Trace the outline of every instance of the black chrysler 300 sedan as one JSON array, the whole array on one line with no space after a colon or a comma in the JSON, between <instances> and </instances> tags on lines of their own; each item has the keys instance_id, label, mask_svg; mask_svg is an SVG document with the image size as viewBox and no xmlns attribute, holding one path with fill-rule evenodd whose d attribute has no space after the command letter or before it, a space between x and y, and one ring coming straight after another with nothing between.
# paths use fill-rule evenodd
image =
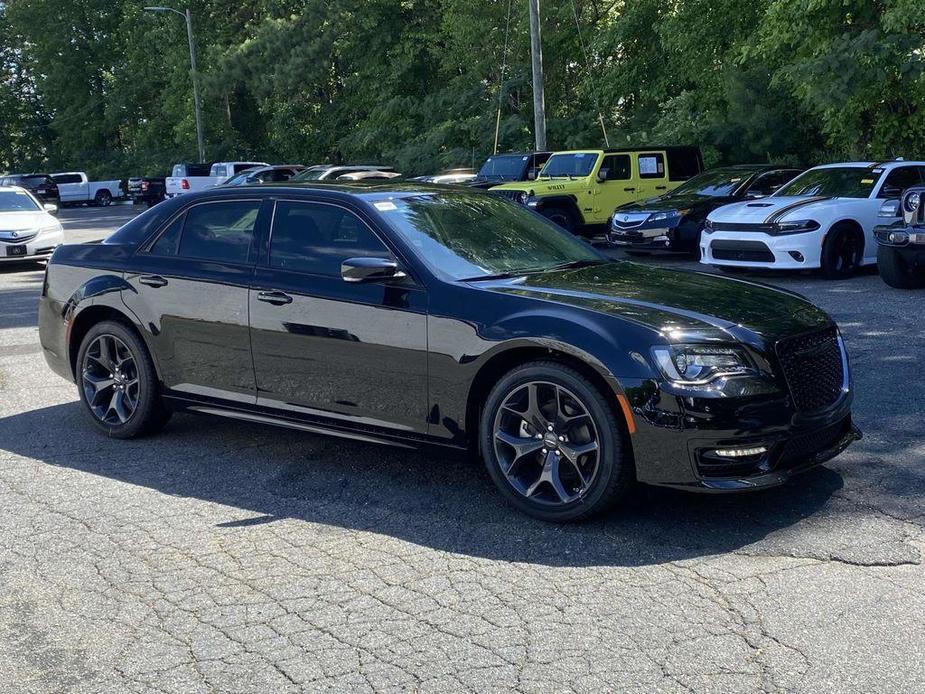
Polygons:
<instances>
[{"instance_id":1,"label":"black chrysler 300 sedan","mask_svg":"<svg viewBox=\"0 0 925 694\"><path fill-rule=\"evenodd\" d=\"M434 444L479 452L502 494L523 511L548 520L572 520L600 511L620 497L633 481L698 490L731 491L770 487L837 454L859 435L851 420L848 362L839 330L826 314L797 295L738 280L612 261L528 209L480 192L410 184L338 185L284 183L206 191L169 200L134 219L100 244L61 246L49 262L40 307L40 336L46 360L57 373L77 383L82 406L95 426L110 436L126 438L157 431L178 408L399 446Z\"/></svg>"}]
</instances>

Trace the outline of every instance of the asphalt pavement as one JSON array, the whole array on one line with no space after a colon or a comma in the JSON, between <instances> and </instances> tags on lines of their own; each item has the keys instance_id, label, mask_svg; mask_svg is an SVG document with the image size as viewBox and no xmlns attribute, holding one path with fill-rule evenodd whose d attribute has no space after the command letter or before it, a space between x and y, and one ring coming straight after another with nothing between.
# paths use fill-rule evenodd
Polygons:
<instances>
[{"instance_id":1,"label":"asphalt pavement","mask_svg":"<svg viewBox=\"0 0 925 694\"><path fill-rule=\"evenodd\" d=\"M51 374L40 355L35 316L43 272L33 267L0 266L0 692L255 692L325 691L864 692L925 692L925 577L921 561L925 543L925 389L921 369L925 347L925 294L890 290L873 273L837 283L802 274L761 278L803 293L832 313L843 329L853 365L857 422L866 436L840 457L779 489L735 497L714 497L643 488L626 507L591 523L561 527L534 521L506 507L476 463L191 415L176 416L160 436L137 441L112 441L96 434L82 417L74 386ZM61 211L69 240L100 239L134 213L129 205ZM676 267L699 267L687 261L647 259Z\"/></svg>"}]
</instances>

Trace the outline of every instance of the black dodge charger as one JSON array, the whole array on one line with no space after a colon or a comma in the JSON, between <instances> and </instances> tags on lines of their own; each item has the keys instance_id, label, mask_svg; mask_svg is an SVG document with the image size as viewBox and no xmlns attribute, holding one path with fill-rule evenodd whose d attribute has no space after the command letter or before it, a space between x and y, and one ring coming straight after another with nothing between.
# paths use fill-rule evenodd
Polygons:
<instances>
[{"instance_id":1,"label":"black dodge charger","mask_svg":"<svg viewBox=\"0 0 925 694\"><path fill-rule=\"evenodd\" d=\"M744 281L613 261L528 209L477 191L406 184L280 184L207 190L169 200L137 217L100 244L61 246L49 261L40 307L40 337L46 359L55 372L76 382L82 406L95 426L110 437L129 438L160 430L174 411L184 410L405 447L435 446L479 453L503 496L525 512L544 519L563 521L587 517L614 503L635 481L695 490L732 491L770 487L843 451L859 434L849 415L852 396L845 346L832 319L798 295Z\"/></svg>"},{"instance_id":2,"label":"black dodge charger","mask_svg":"<svg viewBox=\"0 0 925 694\"><path fill-rule=\"evenodd\" d=\"M760 198L769 195L801 173L800 169L769 165L736 165L710 170L693 177L671 191L660 196L618 207L610 219L608 238L610 242L627 250L631 255L635 252L667 252L691 254L699 257L700 234L709 213L722 206L742 200Z\"/></svg>"}]
</instances>

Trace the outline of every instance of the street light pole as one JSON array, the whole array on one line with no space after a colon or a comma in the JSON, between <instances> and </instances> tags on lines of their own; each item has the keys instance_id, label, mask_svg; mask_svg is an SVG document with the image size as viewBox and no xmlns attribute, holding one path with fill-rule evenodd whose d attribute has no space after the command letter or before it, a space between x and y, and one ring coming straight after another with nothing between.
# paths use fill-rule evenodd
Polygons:
<instances>
[{"instance_id":1,"label":"street light pole","mask_svg":"<svg viewBox=\"0 0 925 694\"><path fill-rule=\"evenodd\" d=\"M546 127L541 35L539 0L528 0L530 27L534 109L535 145L537 151L546 151Z\"/></svg>"},{"instance_id":2,"label":"street light pole","mask_svg":"<svg viewBox=\"0 0 925 694\"><path fill-rule=\"evenodd\" d=\"M184 18L186 24L190 55L191 75L193 90L195 119L199 160L204 163L205 155L201 116L201 107L198 86L198 76L196 62L196 55L192 24L192 18L191 11L187 8L184 13L172 8L159 6L155 7L144 7L144 11L155 12L171 12Z\"/></svg>"}]
</instances>

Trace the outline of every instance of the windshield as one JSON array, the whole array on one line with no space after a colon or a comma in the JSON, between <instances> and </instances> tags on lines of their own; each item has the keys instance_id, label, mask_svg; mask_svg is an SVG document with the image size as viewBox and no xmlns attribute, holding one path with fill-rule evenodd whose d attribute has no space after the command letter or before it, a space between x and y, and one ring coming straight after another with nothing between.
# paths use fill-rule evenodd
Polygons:
<instances>
[{"instance_id":1,"label":"windshield","mask_svg":"<svg viewBox=\"0 0 925 694\"><path fill-rule=\"evenodd\" d=\"M523 175L526 166L529 159L529 155L495 155L487 159L478 172L477 177L481 179L506 180L519 180Z\"/></svg>"},{"instance_id":2,"label":"windshield","mask_svg":"<svg viewBox=\"0 0 925 694\"><path fill-rule=\"evenodd\" d=\"M855 198L868 198L883 172L881 168L853 167L813 168L779 189L773 196L777 197L790 196L825 196Z\"/></svg>"},{"instance_id":3,"label":"windshield","mask_svg":"<svg viewBox=\"0 0 925 694\"><path fill-rule=\"evenodd\" d=\"M753 175L754 171L745 171L738 169L717 169L702 173L688 180L670 192L668 196L687 195L697 195L707 197L730 197L744 181Z\"/></svg>"},{"instance_id":4,"label":"windshield","mask_svg":"<svg viewBox=\"0 0 925 694\"><path fill-rule=\"evenodd\" d=\"M224 185L242 185L245 181L253 172L252 170L248 170L240 173L228 179L224 182Z\"/></svg>"},{"instance_id":5,"label":"windshield","mask_svg":"<svg viewBox=\"0 0 925 694\"><path fill-rule=\"evenodd\" d=\"M484 276L542 271L567 264L606 262L605 258L591 247L537 214L495 196L472 193L442 192L418 195L373 203L382 216L415 250L417 254L436 274L455 279L476 279Z\"/></svg>"},{"instance_id":6,"label":"windshield","mask_svg":"<svg viewBox=\"0 0 925 694\"><path fill-rule=\"evenodd\" d=\"M327 173L332 170L328 168L322 168L318 169L315 169L304 171L291 179L291 180L296 181L319 180Z\"/></svg>"},{"instance_id":7,"label":"windshield","mask_svg":"<svg viewBox=\"0 0 925 694\"><path fill-rule=\"evenodd\" d=\"M540 174L541 177L583 177L590 174L598 158L598 154L594 152L587 152L583 153L555 154L547 161Z\"/></svg>"},{"instance_id":8,"label":"windshield","mask_svg":"<svg viewBox=\"0 0 925 694\"><path fill-rule=\"evenodd\" d=\"M29 194L19 191L0 191L0 212L15 212L28 211L30 212L42 209Z\"/></svg>"}]
</instances>

